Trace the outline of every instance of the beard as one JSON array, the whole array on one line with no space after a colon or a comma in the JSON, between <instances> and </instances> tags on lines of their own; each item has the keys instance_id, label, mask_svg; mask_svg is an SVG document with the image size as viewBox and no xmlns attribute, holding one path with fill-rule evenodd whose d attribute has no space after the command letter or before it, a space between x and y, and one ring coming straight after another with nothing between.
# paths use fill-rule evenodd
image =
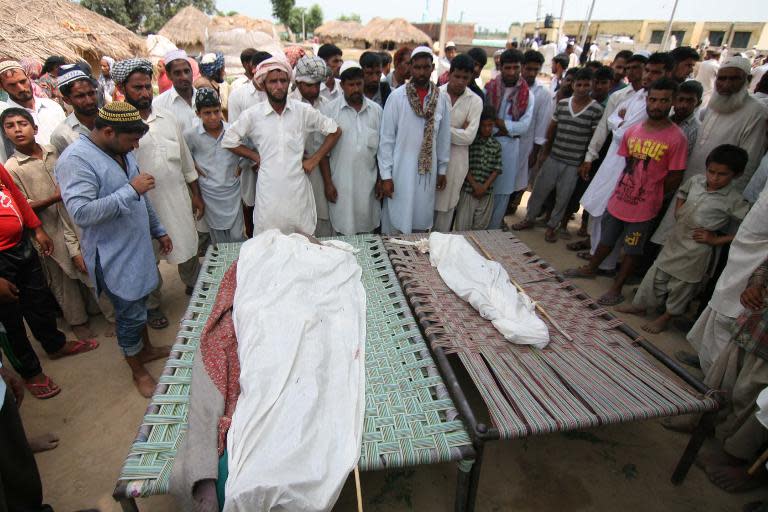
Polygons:
<instances>
[{"instance_id":1,"label":"beard","mask_svg":"<svg viewBox=\"0 0 768 512\"><path fill-rule=\"evenodd\" d=\"M126 94L125 101L136 108L136 109L140 111L149 109L152 105L152 100L137 100L130 97Z\"/></svg>"},{"instance_id":2,"label":"beard","mask_svg":"<svg viewBox=\"0 0 768 512\"><path fill-rule=\"evenodd\" d=\"M265 88L265 91L269 101L275 104L282 104L286 103L287 99L287 93L279 92L275 95L272 94L269 89Z\"/></svg>"},{"instance_id":3,"label":"beard","mask_svg":"<svg viewBox=\"0 0 768 512\"><path fill-rule=\"evenodd\" d=\"M739 91L729 96L720 94L715 90L712 91L712 95L708 104L707 108L711 109L716 112L722 114L730 114L742 108L747 100L748 92L746 86Z\"/></svg>"}]
</instances>

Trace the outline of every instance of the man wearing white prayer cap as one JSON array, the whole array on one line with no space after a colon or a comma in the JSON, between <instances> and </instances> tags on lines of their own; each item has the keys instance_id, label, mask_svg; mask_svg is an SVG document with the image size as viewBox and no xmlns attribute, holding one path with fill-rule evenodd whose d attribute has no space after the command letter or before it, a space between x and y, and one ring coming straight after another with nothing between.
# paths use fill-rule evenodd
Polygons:
<instances>
[{"instance_id":1,"label":"man wearing white prayer cap","mask_svg":"<svg viewBox=\"0 0 768 512\"><path fill-rule=\"evenodd\" d=\"M309 234L316 232L317 215L313 192L308 176L335 145L342 133L335 121L325 116L309 105L288 97L288 90L294 72L285 57L272 57L259 64L254 73L254 84L265 91L268 101L259 103L245 111L224 135L221 146L252 162L251 173L258 169L258 179L255 186L254 225L254 235L270 229L278 229L287 234L298 232ZM315 153L305 156L306 140L318 132L324 136L324 140Z\"/></svg>"},{"instance_id":2,"label":"man wearing white prayer cap","mask_svg":"<svg viewBox=\"0 0 768 512\"><path fill-rule=\"evenodd\" d=\"M197 118L194 107L194 98L196 90L193 86L193 73L189 57L184 50L178 49L167 53L164 58L165 67L167 75L172 82L173 87L156 97L153 101L153 107L170 112L176 119L182 130L192 125Z\"/></svg>"},{"instance_id":3,"label":"man wearing white prayer cap","mask_svg":"<svg viewBox=\"0 0 768 512\"><path fill-rule=\"evenodd\" d=\"M768 120L768 111L761 102L748 93L747 88L750 67L748 59L741 57L729 57L722 62L718 71L714 91L707 108L703 111L701 124L695 146L690 155L683 183L692 176L706 172L706 158L714 147L723 144L733 144L747 151L749 158L744 174L735 180L736 186L742 189L748 184L766 149L766 124ZM706 309L702 313L687 337L697 351L705 375L729 341L736 320L743 309L739 298L749 275L762 261L768 248L768 234L766 218L749 215L742 223L730 250L728 264L721 275ZM674 216L668 211L654 238L664 229L669 230L674 223ZM746 198L754 203L759 192ZM748 233L750 242L745 243L740 242Z\"/></svg>"},{"instance_id":4,"label":"man wearing white prayer cap","mask_svg":"<svg viewBox=\"0 0 768 512\"><path fill-rule=\"evenodd\" d=\"M386 234L407 233L429 230L433 226L435 196L436 190L445 188L451 141L450 112L450 100L447 94L441 93L430 77L434 67L432 49L420 45L411 52L411 80L404 86L393 91L385 105L379 145L378 160L381 179L381 191L384 197L382 216L382 232Z\"/></svg>"}]
</instances>

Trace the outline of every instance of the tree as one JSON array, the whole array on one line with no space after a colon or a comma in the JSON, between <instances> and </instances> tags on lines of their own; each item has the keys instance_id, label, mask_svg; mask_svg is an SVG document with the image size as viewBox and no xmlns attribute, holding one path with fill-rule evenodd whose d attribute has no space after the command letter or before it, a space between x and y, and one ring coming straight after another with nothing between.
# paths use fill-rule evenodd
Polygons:
<instances>
[{"instance_id":1,"label":"tree","mask_svg":"<svg viewBox=\"0 0 768 512\"><path fill-rule=\"evenodd\" d=\"M348 15L344 14L340 15L337 19L339 21L354 21L359 23L361 22L361 18L359 14L355 13L351 13Z\"/></svg>"},{"instance_id":2,"label":"tree","mask_svg":"<svg viewBox=\"0 0 768 512\"><path fill-rule=\"evenodd\" d=\"M323 23L323 15L322 10L319 5L313 4L309 9L302 7L295 7L291 9L290 17L286 25L294 34L302 34L302 13L304 17L304 27L307 33L311 33L316 28Z\"/></svg>"},{"instance_id":3,"label":"tree","mask_svg":"<svg viewBox=\"0 0 768 512\"><path fill-rule=\"evenodd\" d=\"M295 0L271 0L272 5L273 9L272 12L273 16L288 27L289 26L292 12L295 6Z\"/></svg>"},{"instance_id":4,"label":"tree","mask_svg":"<svg viewBox=\"0 0 768 512\"><path fill-rule=\"evenodd\" d=\"M215 0L85 0L81 0L80 5L115 21L135 32L157 32L172 17L181 9L189 5L194 6L208 14L215 12Z\"/></svg>"}]
</instances>

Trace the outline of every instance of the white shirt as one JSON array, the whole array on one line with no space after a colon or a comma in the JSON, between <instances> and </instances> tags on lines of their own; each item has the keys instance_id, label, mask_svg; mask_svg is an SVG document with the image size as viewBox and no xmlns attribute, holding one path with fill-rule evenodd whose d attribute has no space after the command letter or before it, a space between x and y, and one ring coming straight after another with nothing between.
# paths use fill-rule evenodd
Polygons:
<instances>
[{"instance_id":1,"label":"white shirt","mask_svg":"<svg viewBox=\"0 0 768 512\"><path fill-rule=\"evenodd\" d=\"M239 118L243 112L263 101L267 101L266 92L257 90L252 82L248 81L245 85L234 90L229 96L228 111L228 119L230 124L234 124ZM241 168L241 197L244 204L248 206L253 206L255 200L256 174L248 168ZM249 167L247 163L245 165Z\"/></svg>"},{"instance_id":2,"label":"white shirt","mask_svg":"<svg viewBox=\"0 0 768 512\"><path fill-rule=\"evenodd\" d=\"M316 209L310 182L302 166L306 137L317 130L326 135L337 130L337 123L310 106L288 97L283 114L276 113L269 102L262 102L244 112L225 134L221 144L225 148L234 148L244 144L253 147L261 156L255 193L254 216L254 235L276 227L287 234L295 232L314 233L316 225Z\"/></svg>"},{"instance_id":3,"label":"white shirt","mask_svg":"<svg viewBox=\"0 0 768 512\"><path fill-rule=\"evenodd\" d=\"M176 264L185 262L197 254L198 246L198 237L187 184L196 181L198 177L191 154L184 139L178 122L170 113L153 107L152 112L145 122L149 127L149 131L140 139L138 149L134 150L140 172L152 175L155 179L155 188L148 191L146 195L173 243L173 250L168 256L163 256L169 263Z\"/></svg>"},{"instance_id":4,"label":"white shirt","mask_svg":"<svg viewBox=\"0 0 768 512\"><path fill-rule=\"evenodd\" d=\"M713 91L716 76L720 66L720 62L716 59L709 59L702 62L699 66L695 76L695 80L701 83L703 89L702 102L702 108L706 107Z\"/></svg>"},{"instance_id":5,"label":"white shirt","mask_svg":"<svg viewBox=\"0 0 768 512\"><path fill-rule=\"evenodd\" d=\"M65 120L58 125L53 131L50 138L50 144L55 147L59 155L71 144L77 140L81 134L88 136L91 130L81 123L73 112L67 116Z\"/></svg>"},{"instance_id":6,"label":"white shirt","mask_svg":"<svg viewBox=\"0 0 768 512\"><path fill-rule=\"evenodd\" d=\"M320 95L329 101L343 95L340 85L340 79L334 77L335 85L332 91L328 88L325 82L321 83L320 90Z\"/></svg>"},{"instance_id":7,"label":"white shirt","mask_svg":"<svg viewBox=\"0 0 768 512\"><path fill-rule=\"evenodd\" d=\"M38 128L38 132L35 139L38 144L45 145L50 144L51 135L56 127L66 118L66 114L59 104L52 100L47 98L42 98L34 97L34 108L28 109L18 104L11 99L7 103L7 108L23 108L32 114L32 116Z\"/></svg>"},{"instance_id":8,"label":"white shirt","mask_svg":"<svg viewBox=\"0 0 768 512\"><path fill-rule=\"evenodd\" d=\"M537 81L530 89L530 92L533 96L535 100L532 123L528 130L520 136L519 153L519 166L515 180L515 187L516 191L522 190L527 188L530 176L528 163L529 157L533 149L534 144L542 146L546 143L546 136L554 108L554 103L551 99L549 90Z\"/></svg>"},{"instance_id":9,"label":"white shirt","mask_svg":"<svg viewBox=\"0 0 768 512\"><path fill-rule=\"evenodd\" d=\"M451 106L450 120L451 142L450 158L446 175L446 188L436 192L435 201L435 210L445 212L449 211L457 205L461 189L469 169L469 147L474 140L479 126L483 105L481 98L467 87L464 92ZM441 93L450 99L447 88L449 84L445 84L439 88ZM464 128L466 122L470 123Z\"/></svg>"},{"instance_id":10,"label":"white shirt","mask_svg":"<svg viewBox=\"0 0 768 512\"><path fill-rule=\"evenodd\" d=\"M187 103L185 99L180 96L173 86L171 88L155 98L152 103L153 110L156 109L163 110L171 113L175 119L179 124L180 128L183 130L193 125L197 117L194 106L195 98L197 90L193 88L193 93L191 105Z\"/></svg>"},{"instance_id":11,"label":"white shirt","mask_svg":"<svg viewBox=\"0 0 768 512\"><path fill-rule=\"evenodd\" d=\"M363 104L359 112L350 106L343 95L320 108L321 113L336 121L342 130L342 136L330 154L331 177L338 194L337 203L329 203L329 210L332 227L338 232L345 235L352 235L373 231L380 223L380 202L375 197L375 185L377 178L377 164L376 159L379 143L379 136L383 111L378 104L367 98L363 98Z\"/></svg>"},{"instance_id":12,"label":"white shirt","mask_svg":"<svg viewBox=\"0 0 768 512\"><path fill-rule=\"evenodd\" d=\"M768 62L752 69L752 78L750 84L750 91L754 93L757 85L760 81L762 77L768 70Z\"/></svg>"}]
</instances>

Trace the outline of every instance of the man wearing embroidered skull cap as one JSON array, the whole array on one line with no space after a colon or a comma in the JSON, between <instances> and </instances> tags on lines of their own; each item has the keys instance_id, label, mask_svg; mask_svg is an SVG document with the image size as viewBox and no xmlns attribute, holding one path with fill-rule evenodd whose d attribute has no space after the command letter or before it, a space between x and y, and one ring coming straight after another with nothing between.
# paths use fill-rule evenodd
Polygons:
<instances>
[{"instance_id":1,"label":"man wearing embroidered skull cap","mask_svg":"<svg viewBox=\"0 0 768 512\"><path fill-rule=\"evenodd\" d=\"M152 395L156 382L143 365L147 362L168 356L169 347L152 347L146 330L147 318L146 299L158 282L152 239L156 239L163 254L173 252L173 244L145 195L156 186L155 176L140 171L132 150L148 130L137 109L125 102L115 102L101 108L90 136L83 135L62 154L56 165L55 171L65 206L72 219L82 229L81 250L89 275L93 276L98 292L104 292L113 304L115 311L117 340L133 375L134 384L145 398Z\"/></svg>"},{"instance_id":2,"label":"man wearing embroidered skull cap","mask_svg":"<svg viewBox=\"0 0 768 512\"><path fill-rule=\"evenodd\" d=\"M254 84L265 91L268 101L260 103L244 112L225 134L221 145L239 156L250 160L254 164L244 172L258 172L258 180L255 186L254 225L254 235L269 229L279 229L285 233L300 232L310 234L315 232L317 221L317 213L311 184L307 175L317 168L321 159L326 156L341 136L341 131L333 120L322 115L311 106L288 97L288 89L294 72L284 57L273 57L260 63L254 74ZM306 138L319 131L325 138L314 154L305 156Z\"/></svg>"},{"instance_id":3,"label":"man wearing embroidered skull cap","mask_svg":"<svg viewBox=\"0 0 768 512\"><path fill-rule=\"evenodd\" d=\"M449 96L442 92L429 80L434 67L432 51L423 45L413 50L410 57L411 79L406 85L392 92L384 109L378 155L382 194L384 198L382 217L382 232L388 234L430 230L433 224L436 191L445 188L447 167L450 157L451 132L450 119L451 109Z\"/></svg>"}]
</instances>

